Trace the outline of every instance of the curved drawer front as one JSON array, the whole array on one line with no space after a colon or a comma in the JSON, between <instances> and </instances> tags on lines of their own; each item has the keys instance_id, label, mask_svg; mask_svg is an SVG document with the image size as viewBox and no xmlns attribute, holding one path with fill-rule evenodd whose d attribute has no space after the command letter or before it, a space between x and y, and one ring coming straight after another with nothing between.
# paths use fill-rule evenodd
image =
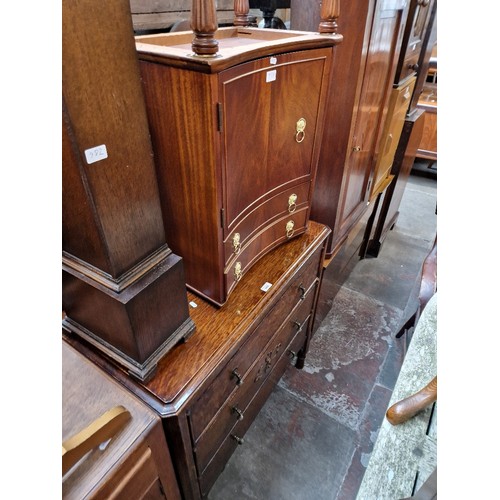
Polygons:
<instances>
[{"instance_id":1,"label":"curved drawer front","mask_svg":"<svg viewBox=\"0 0 500 500\"><path fill-rule=\"evenodd\" d=\"M288 351L298 352L304 344L307 328L305 327L299 332L298 332L261 386L258 392L246 408L244 418L236 423L236 424L225 438L213 457L205 468L199 479L202 495L206 495L219 475L238 444L238 439L243 437L272 391L275 386L291 362Z\"/></svg>"},{"instance_id":2,"label":"curved drawer front","mask_svg":"<svg viewBox=\"0 0 500 500\"><path fill-rule=\"evenodd\" d=\"M285 319L298 303L305 301L311 292L307 292L318 279L319 263L322 248L318 248L291 280L290 284L282 295L278 298L274 306L257 327L249 334L248 339L208 386L201 396L192 404L190 420L193 438L196 441L227 399L234 393L243 389L251 366L280 327Z\"/></svg>"},{"instance_id":3,"label":"curved drawer front","mask_svg":"<svg viewBox=\"0 0 500 500\"><path fill-rule=\"evenodd\" d=\"M275 336L268 344L246 375L245 382L222 407L207 429L203 432L195 446L195 454L199 473L203 472L208 463L232 428L240 421L244 419L247 407L278 360L285 352L290 359L290 363L294 363L296 358L297 350L293 351L287 348L296 335L301 331L304 335L300 337L305 341L305 335L312 308L316 287L315 282L308 291L304 300L300 302L284 322L280 329ZM303 342L299 348L303 347Z\"/></svg>"},{"instance_id":4,"label":"curved drawer front","mask_svg":"<svg viewBox=\"0 0 500 500\"><path fill-rule=\"evenodd\" d=\"M270 225L251 239L229 263L224 272L224 279L228 296L237 283L258 259L280 244L284 243L294 236L301 234L306 230L307 218L307 207L279 219Z\"/></svg>"},{"instance_id":5,"label":"curved drawer front","mask_svg":"<svg viewBox=\"0 0 500 500\"><path fill-rule=\"evenodd\" d=\"M254 234L275 218L296 212L300 209L308 206L309 202L309 196L310 182L306 182L289 188L267 199L254 209L242 218L239 216L225 228L226 237L224 243L224 260L226 265L231 258L236 256Z\"/></svg>"}]
</instances>

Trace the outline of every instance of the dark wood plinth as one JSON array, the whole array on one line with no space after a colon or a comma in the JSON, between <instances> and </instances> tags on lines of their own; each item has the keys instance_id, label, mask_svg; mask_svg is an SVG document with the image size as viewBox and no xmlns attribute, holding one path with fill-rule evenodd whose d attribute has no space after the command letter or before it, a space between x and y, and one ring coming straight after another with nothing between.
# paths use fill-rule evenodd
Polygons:
<instances>
[{"instance_id":1,"label":"dark wood plinth","mask_svg":"<svg viewBox=\"0 0 500 500\"><path fill-rule=\"evenodd\" d=\"M154 268L119 293L111 289L68 266L63 266L63 306L66 316L63 322L64 328L81 336L121 363L133 374L142 380L150 376L156 367L158 360L180 340L186 339L193 333L195 326L189 315L182 263L180 257L171 254Z\"/></svg>"}]
</instances>

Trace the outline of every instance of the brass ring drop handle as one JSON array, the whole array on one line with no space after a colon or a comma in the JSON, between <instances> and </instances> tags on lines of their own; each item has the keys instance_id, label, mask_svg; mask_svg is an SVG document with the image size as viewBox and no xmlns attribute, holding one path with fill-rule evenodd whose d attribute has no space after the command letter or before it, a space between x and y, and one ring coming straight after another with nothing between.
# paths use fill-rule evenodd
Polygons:
<instances>
[{"instance_id":1,"label":"brass ring drop handle","mask_svg":"<svg viewBox=\"0 0 500 500\"><path fill-rule=\"evenodd\" d=\"M296 204L298 196L296 194L292 194L289 196L288 203L288 212L290 213L294 213L296 209L297 205Z\"/></svg>"},{"instance_id":2,"label":"brass ring drop handle","mask_svg":"<svg viewBox=\"0 0 500 500\"><path fill-rule=\"evenodd\" d=\"M239 281L241 279L242 275L242 269L241 262L236 262L234 269L234 273L235 281Z\"/></svg>"},{"instance_id":3,"label":"brass ring drop handle","mask_svg":"<svg viewBox=\"0 0 500 500\"><path fill-rule=\"evenodd\" d=\"M239 254L241 248L240 235L239 233L234 233L232 240L233 251L235 255Z\"/></svg>"},{"instance_id":4,"label":"brass ring drop handle","mask_svg":"<svg viewBox=\"0 0 500 500\"><path fill-rule=\"evenodd\" d=\"M236 441L238 445L240 445L244 444L244 442L243 438L241 438L233 434L231 434L231 438L232 438Z\"/></svg>"},{"instance_id":5,"label":"brass ring drop handle","mask_svg":"<svg viewBox=\"0 0 500 500\"><path fill-rule=\"evenodd\" d=\"M305 138L305 134L306 120L303 118L301 118L297 121L296 126L296 130L295 139L297 143L301 143L304 139Z\"/></svg>"},{"instance_id":6,"label":"brass ring drop handle","mask_svg":"<svg viewBox=\"0 0 500 500\"><path fill-rule=\"evenodd\" d=\"M287 222L286 227L286 234L287 238L291 238L294 232L294 222L291 220Z\"/></svg>"},{"instance_id":7,"label":"brass ring drop handle","mask_svg":"<svg viewBox=\"0 0 500 500\"><path fill-rule=\"evenodd\" d=\"M302 283L301 283L298 288L298 289L301 293L300 300L304 300L306 295L306 290Z\"/></svg>"},{"instance_id":8,"label":"brass ring drop handle","mask_svg":"<svg viewBox=\"0 0 500 500\"><path fill-rule=\"evenodd\" d=\"M234 369L231 373L232 377L230 378L236 378L236 385L240 386L243 382L243 380L242 376L238 373L237 369Z\"/></svg>"},{"instance_id":9,"label":"brass ring drop handle","mask_svg":"<svg viewBox=\"0 0 500 500\"><path fill-rule=\"evenodd\" d=\"M238 415L237 419L240 421L243 420L244 416L243 410L242 412L238 407L234 406L231 408L232 412L232 413L236 413Z\"/></svg>"}]
</instances>

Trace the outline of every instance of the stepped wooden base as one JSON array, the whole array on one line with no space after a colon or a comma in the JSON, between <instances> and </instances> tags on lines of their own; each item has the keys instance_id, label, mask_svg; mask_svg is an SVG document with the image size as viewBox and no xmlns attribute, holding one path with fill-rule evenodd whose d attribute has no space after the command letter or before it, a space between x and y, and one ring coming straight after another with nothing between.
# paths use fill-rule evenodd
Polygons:
<instances>
[{"instance_id":1,"label":"stepped wooden base","mask_svg":"<svg viewBox=\"0 0 500 500\"><path fill-rule=\"evenodd\" d=\"M63 308L64 312L63 327L88 341L125 367L132 374L143 381L152 375L158 361L181 340L186 340L194 332L195 326L189 315L182 259L174 254L170 254L147 272L142 274L131 284L119 292L105 286L100 282L68 265L63 265Z\"/></svg>"}]
</instances>

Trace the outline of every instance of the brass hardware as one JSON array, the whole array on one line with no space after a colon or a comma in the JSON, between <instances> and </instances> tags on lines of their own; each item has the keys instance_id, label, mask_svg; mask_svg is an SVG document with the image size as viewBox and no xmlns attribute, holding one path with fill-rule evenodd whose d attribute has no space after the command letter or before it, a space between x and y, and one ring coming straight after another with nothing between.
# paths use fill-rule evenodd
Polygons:
<instances>
[{"instance_id":1,"label":"brass hardware","mask_svg":"<svg viewBox=\"0 0 500 500\"><path fill-rule=\"evenodd\" d=\"M240 252L241 246L240 239L240 235L239 233L235 233L233 236L232 241L233 251L236 255L237 254Z\"/></svg>"},{"instance_id":2,"label":"brass hardware","mask_svg":"<svg viewBox=\"0 0 500 500\"><path fill-rule=\"evenodd\" d=\"M236 407L232 407L232 413L235 413L239 416L237 417L239 421L243 420L244 416L242 411L238 408Z\"/></svg>"},{"instance_id":3,"label":"brass hardware","mask_svg":"<svg viewBox=\"0 0 500 500\"><path fill-rule=\"evenodd\" d=\"M291 220L287 222L286 227L286 234L287 238L291 238L294 232L294 222Z\"/></svg>"},{"instance_id":4,"label":"brass hardware","mask_svg":"<svg viewBox=\"0 0 500 500\"><path fill-rule=\"evenodd\" d=\"M291 359L294 359L297 355L297 353L291 350L288 350L288 353Z\"/></svg>"},{"instance_id":5,"label":"brass hardware","mask_svg":"<svg viewBox=\"0 0 500 500\"><path fill-rule=\"evenodd\" d=\"M237 369L235 369L230 373L232 374L232 378L237 378L236 385L240 386L241 384L242 386L243 380L242 376L238 373Z\"/></svg>"},{"instance_id":6,"label":"brass hardware","mask_svg":"<svg viewBox=\"0 0 500 500\"><path fill-rule=\"evenodd\" d=\"M241 438L233 434L231 434L231 437L236 441L238 445L240 445L244 444L244 440Z\"/></svg>"},{"instance_id":7,"label":"brass hardware","mask_svg":"<svg viewBox=\"0 0 500 500\"><path fill-rule=\"evenodd\" d=\"M288 209L289 213L293 213L296 209L297 194L291 194L288 200Z\"/></svg>"},{"instance_id":8,"label":"brass hardware","mask_svg":"<svg viewBox=\"0 0 500 500\"><path fill-rule=\"evenodd\" d=\"M239 281L241 279L242 275L242 271L241 262L236 262L234 269L234 273L235 281Z\"/></svg>"},{"instance_id":9,"label":"brass hardware","mask_svg":"<svg viewBox=\"0 0 500 500\"><path fill-rule=\"evenodd\" d=\"M296 126L296 130L295 139L297 143L301 143L304 139L305 138L305 134L306 120L303 118L301 118L297 121Z\"/></svg>"},{"instance_id":10,"label":"brass hardware","mask_svg":"<svg viewBox=\"0 0 500 500\"><path fill-rule=\"evenodd\" d=\"M297 328L297 332L300 332L302 330L303 326L303 324L298 323L300 322L294 321L293 323Z\"/></svg>"},{"instance_id":11,"label":"brass hardware","mask_svg":"<svg viewBox=\"0 0 500 500\"><path fill-rule=\"evenodd\" d=\"M352 146L352 150L353 152L357 152L361 151L361 147L359 146L354 146L353 148Z\"/></svg>"},{"instance_id":12,"label":"brass hardware","mask_svg":"<svg viewBox=\"0 0 500 500\"><path fill-rule=\"evenodd\" d=\"M301 283L298 288L298 289L301 293L300 299L303 300L305 299L306 294L306 290L302 283Z\"/></svg>"}]
</instances>

